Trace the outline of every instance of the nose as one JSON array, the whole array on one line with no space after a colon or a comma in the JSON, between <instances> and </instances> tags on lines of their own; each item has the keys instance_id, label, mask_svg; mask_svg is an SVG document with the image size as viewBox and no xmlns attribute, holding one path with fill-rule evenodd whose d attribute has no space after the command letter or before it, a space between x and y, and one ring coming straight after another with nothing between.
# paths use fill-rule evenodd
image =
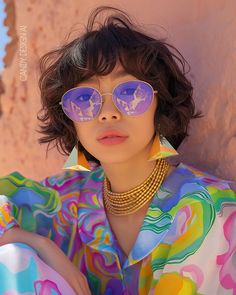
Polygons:
<instances>
[{"instance_id":1,"label":"nose","mask_svg":"<svg viewBox=\"0 0 236 295\"><path fill-rule=\"evenodd\" d=\"M112 93L102 93L102 102L103 100L102 106L100 112L98 116L98 120L101 122L106 121L120 120L121 116L121 114L114 104L112 98Z\"/></svg>"}]
</instances>

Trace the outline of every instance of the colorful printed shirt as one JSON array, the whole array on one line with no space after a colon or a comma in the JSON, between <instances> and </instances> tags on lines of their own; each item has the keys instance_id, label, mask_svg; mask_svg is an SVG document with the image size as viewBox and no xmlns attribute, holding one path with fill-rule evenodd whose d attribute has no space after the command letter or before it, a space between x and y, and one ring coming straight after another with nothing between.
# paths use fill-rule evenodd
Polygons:
<instances>
[{"instance_id":1,"label":"colorful printed shirt","mask_svg":"<svg viewBox=\"0 0 236 295\"><path fill-rule=\"evenodd\" d=\"M220 295L236 295L236 194L229 186L228 181L217 178L188 165L180 163L165 180L154 196L145 217L136 241L128 257L125 256L109 224L103 204L103 189L104 171L100 165L90 172L66 171L61 174L48 177L41 182L32 181L15 172L0 180L0 194L8 197L0 197L0 236L6 230L18 223L22 228L48 237L53 240L86 276L93 295L154 295L191 295L195 294ZM71 290L65 293L59 288L58 279L52 275L48 278L40 279L35 274L34 283L42 282L36 286L38 291L30 294L44 294L39 292L43 286L54 286L54 290L45 294L74 294ZM4 259L1 250L0 246L0 277L6 276L7 263ZM9 294L6 282L4 292L0 294ZM11 280L17 279L16 273L11 276ZM35 267L39 262L34 255Z\"/></svg>"}]
</instances>

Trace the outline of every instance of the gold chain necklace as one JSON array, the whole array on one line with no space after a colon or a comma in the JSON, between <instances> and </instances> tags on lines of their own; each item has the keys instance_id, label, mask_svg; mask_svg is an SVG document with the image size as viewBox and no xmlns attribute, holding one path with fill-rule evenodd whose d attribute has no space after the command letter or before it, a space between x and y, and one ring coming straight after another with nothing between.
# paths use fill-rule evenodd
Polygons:
<instances>
[{"instance_id":1,"label":"gold chain necklace","mask_svg":"<svg viewBox=\"0 0 236 295\"><path fill-rule=\"evenodd\" d=\"M168 162L164 159L158 159L155 168L147 179L142 183L136 187L126 192L122 193L115 193L111 191L110 184L106 176L105 175L104 182L104 201L105 207L109 213L119 216L123 215L127 215L135 212L145 205L153 196L156 191L158 190L166 175L170 166Z\"/></svg>"}]
</instances>

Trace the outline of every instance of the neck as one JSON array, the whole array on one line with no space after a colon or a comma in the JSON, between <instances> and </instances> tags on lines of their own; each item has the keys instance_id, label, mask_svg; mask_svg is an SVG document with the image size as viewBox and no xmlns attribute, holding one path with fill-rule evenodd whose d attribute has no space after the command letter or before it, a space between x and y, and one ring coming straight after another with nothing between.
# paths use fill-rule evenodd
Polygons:
<instances>
[{"instance_id":1,"label":"neck","mask_svg":"<svg viewBox=\"0 0 236 295\"><path fill-rule=\"evenodd\" d=\"M123 162L119 163L103 163L102 166L107 177L110 183L112 191L118 193L125 192L137 186L147 179L152 172L156 164L156 161L147 161L147 159L139 156L138 158L132 159L128 161Z\"/></svg>"}]
</instances>

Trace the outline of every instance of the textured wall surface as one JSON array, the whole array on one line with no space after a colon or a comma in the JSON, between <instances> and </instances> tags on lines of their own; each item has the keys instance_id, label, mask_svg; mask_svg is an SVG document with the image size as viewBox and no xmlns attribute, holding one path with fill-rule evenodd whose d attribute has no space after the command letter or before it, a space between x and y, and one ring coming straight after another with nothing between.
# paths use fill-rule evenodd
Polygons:
<instances>
[{"instance_id":1,"label":"textured wall surface","mask_svg":"<svg viewBox=\"0 0 236 295\"><path fill-rule=\"evenodd\" d=\"M169 0L123 1L65 0L58 1L48 0L41 1L31 0L23 0L19 1L7 0L7 15L6 23L9 27L9 34L12 38L12 42L7 47L7 54L5 60L6 68L1 76L0 91L0 108L2 112L0 119L1 142L0 149L0 177L16 170L26 176L36 180L48 175L59 172L65 160L55 149L50 151L46 159L46 146L40 146L37 142L38 135L36 114L40 107L38 85L38 69L37 64L39 57L50 49L60 46L68 33L72 29L81 29L91 9L101 4L110 4L127 10L141 23L146 24L146 29L159 36L165 37L180 50L191 66L191 72L189 76L195 88L194 94L196 105L205 114L204 118L193 121L190 127L190 136L180 147L180 160L187 163L226 179L236 180L236 94L235 72L236 64L236 20L235 16L236 4L235 0L190 0ZM78 31L70 36L75 37ZM236 182L232 186L236 189ZM2 89L6 91L1 94Z\"/></svg>"}]
</instances>

